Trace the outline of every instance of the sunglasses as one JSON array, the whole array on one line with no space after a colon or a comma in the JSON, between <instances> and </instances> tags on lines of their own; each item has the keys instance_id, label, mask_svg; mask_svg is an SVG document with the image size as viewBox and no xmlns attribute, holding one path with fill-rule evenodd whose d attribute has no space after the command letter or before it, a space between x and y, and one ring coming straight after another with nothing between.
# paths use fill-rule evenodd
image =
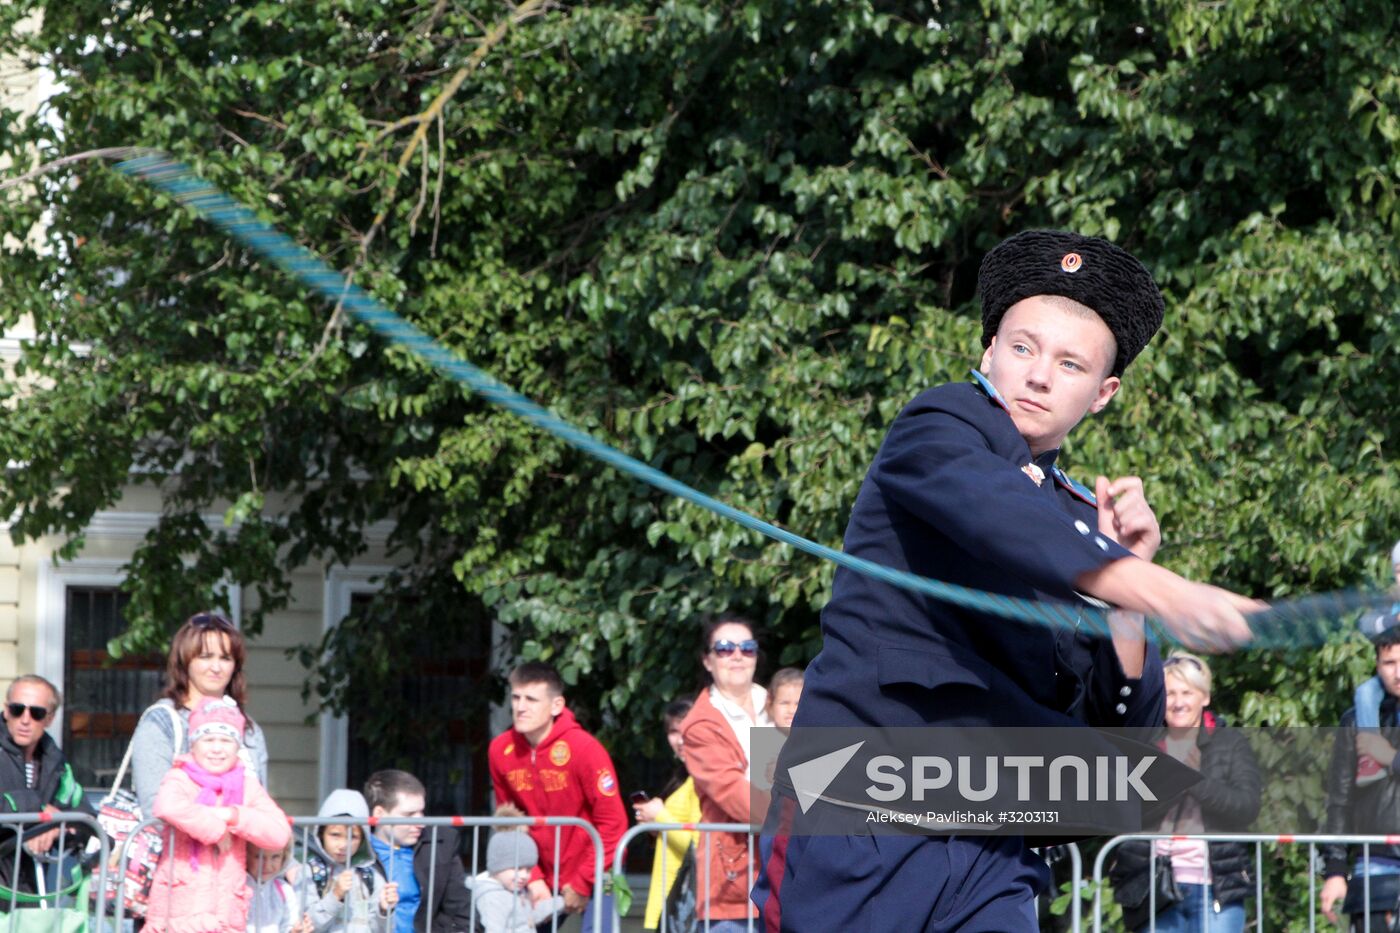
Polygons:
<instances>
[{"instance_id":1,"label":"sunglasses","mask_svg":"<svg viewBox=\"0 0 1400 933\"><path fill-rule=\"evenodd\" d=\"M9 701L6 706L9 717L17 720L22 719L27 710L34 721L46 720L50 712L49 708L42 706L34 706Z\"/></svg>"},{"instance_id":2,"label":"sunglasses","mask_svg":"<svg viewBox=\"0 0 1400 933\"><path fill-rule=\"evenodd\" d=\"M711 647L712 653L719 657L728 657L738 650L745 657L751 658L757 656L758 646L757 640L749 639L738 643L727 640L721 640L714 643Z\"/></svg>"},{"instance_id":3,"label":"sunglasses","mask_svg":"<svg viewBox=\"0 0 1400 933\"><path fill-rule=\"evenodd\" d=\"M229 630L236 630L232 622L220 615L206 612L197 614L188 620L188 624L202 628L213 628Z\"/></svg>"}]
</instances>

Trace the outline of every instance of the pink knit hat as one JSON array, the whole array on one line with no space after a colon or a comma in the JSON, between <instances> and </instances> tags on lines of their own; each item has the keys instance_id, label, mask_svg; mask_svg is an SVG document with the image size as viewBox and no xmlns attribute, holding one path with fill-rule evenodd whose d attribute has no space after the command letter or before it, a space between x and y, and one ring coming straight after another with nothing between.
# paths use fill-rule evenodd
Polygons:
<instances>
[{"instance_id":1,"label":"pink knit hat","mask_svg":"<svg viewBox=\"0 0 1400 933\"><path fill-rule=\"evenodd\" d=\"M230 696L217 699L209 699L204 701L197 710L191 713L189 720L191 746L203 737L216 736L229 738L241 746L243 739L246 721L236 702Z\"/></svg>"}]
</instances>

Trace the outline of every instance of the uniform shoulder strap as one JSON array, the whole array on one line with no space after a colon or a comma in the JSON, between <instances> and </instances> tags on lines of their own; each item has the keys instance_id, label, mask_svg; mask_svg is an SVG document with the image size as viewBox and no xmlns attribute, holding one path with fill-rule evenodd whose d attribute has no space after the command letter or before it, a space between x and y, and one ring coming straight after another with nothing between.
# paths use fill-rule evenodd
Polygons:
<instances>
[{"instance_id":1,"label":"uniform shoulder strap","mask_svg":"<svg viewBox=\"0 0 1400 933\"><path fill-rule=\"evenodd\" d=\"M1053 466L1052 474L1059 485L1065 488L1073 495L1092 506L1097 506L1096 496L1093 490L1069 477L1059 466Z\"/></svg>"}]
</instances>

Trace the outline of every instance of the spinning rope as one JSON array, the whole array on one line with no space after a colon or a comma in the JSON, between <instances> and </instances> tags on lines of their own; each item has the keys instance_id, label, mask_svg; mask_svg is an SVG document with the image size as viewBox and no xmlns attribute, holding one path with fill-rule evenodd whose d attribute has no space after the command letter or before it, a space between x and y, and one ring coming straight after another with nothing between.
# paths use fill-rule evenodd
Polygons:
<instances>
[{"instance_id":1,"label":"spinning rope","mask_svg":"<svg viewBox=\"0 0 1400 933\"><path fill-rule=\"evenodd\" d=\"M616 449L557 416L446 349L295 242L179 162L160 152L111 148L86 155L124 158L114 167L165 192L240 243L269 260L332 303L338 305L390 343L401 346L472 391L555 436L584 453L666 493L699 506L776 541L861 574L971 610L1003 618L1053 627L1081 628L1103 636L1109 632L1106 610L1056 601L1035 601L972 589L904 572L832 549L717 500ZM1376 592L1342 591L1283 601L1248 617L1255 647L1298 647L1318 643L1341 628L1342 619L1364 609L1384 610L1393 598ZM1173 641L1161 620L1149 620L1151 630L1162 640ZM45 170L76 160L76 156L50 164ZM0 189L25 180L17 178Z\"/></svg>"}]
</instances>

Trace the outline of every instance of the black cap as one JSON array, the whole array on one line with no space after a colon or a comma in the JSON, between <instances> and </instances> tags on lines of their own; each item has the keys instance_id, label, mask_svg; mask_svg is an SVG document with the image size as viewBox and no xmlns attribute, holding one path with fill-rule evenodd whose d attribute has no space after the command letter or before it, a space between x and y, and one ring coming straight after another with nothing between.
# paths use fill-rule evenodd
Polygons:
<instances>
[{"instance_id":1,"label":"black cap","mask_svg":"<svg viewBox=\"0 0 1400 933\"><path fill-rule=\"evenodd\" d=\"M1002 242L984 257L979 273L979 290L982 296L983 346L989 346L1007 309L1021 300L1038 295L1055 295L1069 298L1094 310L1115 336L1118 351L1112 372L1117 377L1142 350L1164 321L1164 300L1149 271L1132 254L1105 240L1064 231L1034 230L1017 234Z\"/></svg>"}]
</instances>

